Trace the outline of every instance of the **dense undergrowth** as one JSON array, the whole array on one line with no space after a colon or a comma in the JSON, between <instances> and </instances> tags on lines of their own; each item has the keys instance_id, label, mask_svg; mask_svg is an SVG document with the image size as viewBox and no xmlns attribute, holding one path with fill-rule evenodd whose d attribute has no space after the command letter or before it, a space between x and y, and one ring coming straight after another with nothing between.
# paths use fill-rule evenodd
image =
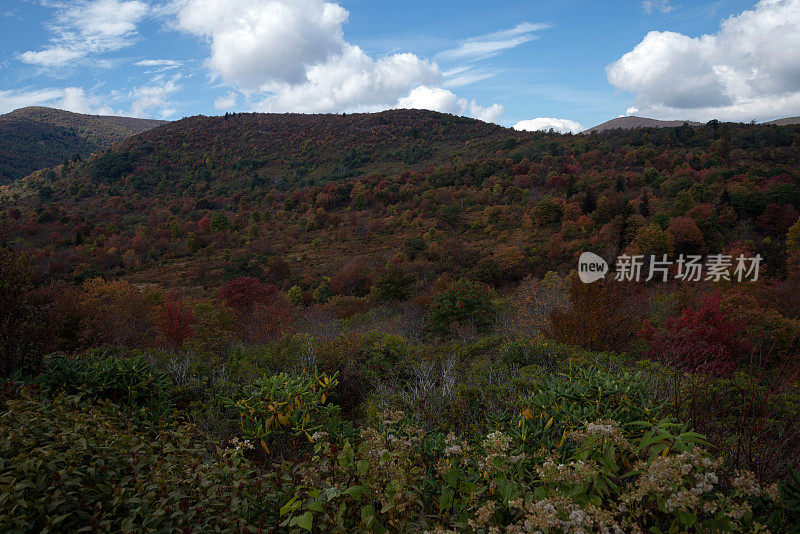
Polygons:
<instances>
[{"instance_id":1,"label":"dense undergrowth","mask_svg":"<svg viewBox=\"0 0 800 534\"><path fill-rule=\"evenodd\" d=\"M715 437L698 434L685 422L688 412L675 412L664 392L676 373L652 362L633 362L618 354L584 351L556 343L489 337L437 345L415 345L398 336L370 333L325 340L302 336L259 347L238 347L226 354L106 348L71 357L55 354L46 358L39 373L9 382L4 386L0 419L0 529L7 531L178 531L487 531L497 526L509 532L784 531L798 519L797 481L764 482L737 464ZM708 395L734 400L737 377L729 377ZM799 396L783 400L787 410ZM723 418L719 429L729 433Z\"/></svg>"}]
</instances>

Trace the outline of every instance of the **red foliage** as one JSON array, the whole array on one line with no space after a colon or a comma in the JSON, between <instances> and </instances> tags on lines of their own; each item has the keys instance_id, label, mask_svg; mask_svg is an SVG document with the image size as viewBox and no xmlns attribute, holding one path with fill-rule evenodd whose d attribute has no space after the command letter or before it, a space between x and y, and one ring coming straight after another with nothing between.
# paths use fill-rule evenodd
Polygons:
<instances>
[{"instance_id":1,"label":"red foliage","mask_svg":"<svg viewBox=\"0 0 800 534\"><path fill-rule=\"evenodd\" d=\"M191 338L194 335L193 326L195 322L195 318L191 311L186 307L183 301L172 296L171 298L165 301L157 315L155 323L158 331L165 341L168 346L174 350L179 349L187 339Z\"/></svg>"},{"instance_id":2,"label":"red foliage","mask_svg":"<svg viewBox=\"0 0 800 534\"><path fill-rule=\"evenodd\" d=\"M650 356L685 370L706 372L714 374L726 374L733 371L743 356L749 349L747 342L739 338L741 328L721 307L721 296L717 293L707 293L701 297L698 307L686 307L679 316L667 319L662 328L657 328L648 322L642 330L641 337L648 343Z\"/></svg>"},{"instance_id":3,"label":"red foliage","mask_svg":"<svg viewBox=\"0 0 800 534\"><path fill-rule=\"evenodd\" d=\"M199 220L197 224L199 229L205 232L209 232L210 230L210 221L209 217L205 216Z\"/></svg>"},{"instance_id":4,"label":"red foliage","mask_svg":"<svg viewBox=\"0 0 800 534\"><path fill-rule=\"evenodd\" d=\"M235 310L241 315L246 315L252 312L256 305L268 303L274 298L276 291L275 286L265 284L255 278L249 277L240 277L229 282L222 287L218 292L218 296L224 300L226 304Z\"/></svg>"},{"instance_id":5,"label":"red foliage","mask_svg":"<svg viewBox=\"0 0 800 534\"><path fill-rule=\"evenodd\" d=\"M798 218L798 214L792 205L786 204L779 205L777 204L769 204L762 215L757 218L756 225L765 232L774 235L784 235Z\"/></svg>"},{"instance_id":6,"label":"red foliage","mask_svg":"<svg viewBox=\"0 0 800 534\"><path fill-rule=\"evenodd\" d=\"M676 217L669 222L668 231L674 237L676 248L681 252L688 251L692 251L703 244L703 234L693 219L689 217Z\"/></svg>"}]
</instances>

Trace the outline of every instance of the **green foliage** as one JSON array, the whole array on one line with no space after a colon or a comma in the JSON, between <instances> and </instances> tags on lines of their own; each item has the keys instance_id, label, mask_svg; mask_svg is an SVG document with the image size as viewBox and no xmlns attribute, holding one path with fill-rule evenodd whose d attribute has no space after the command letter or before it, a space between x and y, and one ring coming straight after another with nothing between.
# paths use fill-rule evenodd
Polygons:
<instances>
[{"instance_id":1,"label":"green foliage","mask_svg":"<svg viewBox=\"0 0 800 534\"><path fill-rule=\"evenodd\" d=\"M227 230L231 227L231 223L227 215L223 212L215 212L210 220L210 229L215 232L219 232Z\"/></svg>"},{"instance_id":2,"label":"green foliage","mask_svg":"<svg viewBox=\"0 0 800 534\"><path fill-rule=\"evenodd\" d=\"M145 409L149 416L157 420L168 415L172 405L170 397L173 383L168 374L154 368L140 356L120 357L100 353L78 358L56 355L47 358L42 373L36 377L36 382L51 390L62 390L71 394L80 392L88 398L110 400L133 409Z\"/></svg>"},{"instance_id":3,"label":"green foliage","mask_svg":"<svg viewBox=\"0 0 800 534\"><path fill-rule=\"evenodd\" d=\"M183 422L162 426L156 431L148 431L133 424L127 413L108 401L92 402L83 395L60 394L51 400L23 391L20 397L7 402L0 417L0 532L172 532L184 530L194 532L240 532L247 529L268 528L276 522L275 513L281 500L280 483L274 474L260 472L241 460L241 444L222 450L198 435L194 427Z\"/></svg>"},{"instance_id":4,"label":"green foliage","mask_svg":"<svg viewBox=\"0 0 800 534\"><path fill-rule=\"evenodd\" d=\"M296 285L291 287L287 294L290 303L296 306L303 304L303 292L301 287Z\"/></svg>"},{"instance_id":5,"label":"green foliage","mask_svg":"<svg viewBox=\"0 0 800 534\"><path fill-rule=\"evenodd\" d=\"M496 318L497 308L494 302L494 293L489 287L483 284L464 279L452 283L445 289L434 296L430 306L428 317L428 327L433 332L441 334L449 333L457 325L470 326L482 331L488 330Z\"/></svg>"},{"instance_id":6,"label":"green foliage","mask_svg":"<svg viewBox=\"0 0 800 534\"><path fill-rule=\"evenodd\" d=\"M388 266L383 274L375 283L372 288L372 292L375 299L379 301L399 301L407 299L412 293L416 279L404 269L400 266L392 264Z\"/></svg>"},{"instance_id":7,"label":"green foliage","mask_svg":"<svg viewBox=\"0 0 800 534\"><path fill-rule=\"evenodd\" d=\"M555 375L543 377L536 386L536 390L519 399L521 417L519 426L526 428L553 427L555 434L572 429L589 421L609 419L616 421L625 428L628 424L643 422L653 423L661 416L661 407L647 390L640 371L636 375L626 372L614 373L593 367L572 367Z\"/></svg>"},{"instance_id":8,"label":"green foliage","mask_svg":"<svg viewBox=\"0 0 800 534\"><path fill-rule=\"evenodd\" d=\"M269 376L264 376L243 391L238 399L223 399L224 404L238 412L242 432L247 439L260 443L265 452L270 453L270 445L278 436L287 435L294 439L304 437L310 440L311 434L321 428L323 422L336 412L337 407L326 402L331 390L337 386L337 378L314 372L305 372L295 375L281 373Z\"/></svg>"},{"instance_id":9,"label":"green foliage","mask_svg":"<svg viewBox=\"0 0 800 534\"><path fill-rule=\"evenodd\" d=\"M787 251L791 253L796 252L800 252L800 217L789 229L786 236L786 245Z\"/></svg>"}]
</instances>

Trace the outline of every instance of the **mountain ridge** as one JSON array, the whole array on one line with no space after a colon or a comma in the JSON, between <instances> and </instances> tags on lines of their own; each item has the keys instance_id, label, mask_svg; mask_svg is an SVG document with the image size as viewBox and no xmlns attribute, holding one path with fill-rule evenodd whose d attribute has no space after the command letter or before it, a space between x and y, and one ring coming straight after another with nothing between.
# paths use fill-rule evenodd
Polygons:
<instances>
[{"instance_id":1,"label":"mountain ridge","mask_svg":"<svg viewBox=\"0 0 800 534\"><path fill-rule=\"evenodd\" d=\"M624 130L640 128L660 128L679 127L686 124L692 127L700 126L707 123L685 120L664 120L635 116L623 116L614 118L580 132L582 134L598 133L606 131L619 129ZM762 122L756 124L785 126L787 125L800 124L800 116L788 117Z\"/></svg>"},{"instance_id":2,"label":"mountain ridge","mask_svg":"<svg viewBox=\"0 0 800 534\"><path fill-rule=\"evenodd\" d=\"M0 116L0 184L19 178L39 169L53 166L75 156L85 157L138 134L168 122L154 119L142 119L127 117L80 114L54 108L32 106L20 108Z\"/></svg>"}]
</instances>

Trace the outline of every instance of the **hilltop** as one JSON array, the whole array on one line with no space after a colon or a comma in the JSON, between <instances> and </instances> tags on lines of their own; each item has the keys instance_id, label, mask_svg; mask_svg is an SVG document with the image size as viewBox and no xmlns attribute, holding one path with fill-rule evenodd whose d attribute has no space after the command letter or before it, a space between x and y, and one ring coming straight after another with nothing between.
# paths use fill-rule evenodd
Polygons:
<instances>
[{"instance_id":1,"label":"hilltop","mask_svg":"<svg viewBox=\"0 0 800 534\"><path fill-rule=\"evenodd\" d=\"M663 120L634 116L624 116L615 118L580 132L584 134L593 133L598 133L611 130L625 130L641 128L670 128L683 126L685 124L695 127L705 124L700 122L684 120ZM760 123L760 124L767 125L785 126L789 125L800 124L800 117L788 117Z\"/></svg>"},{"instance_id":2,"label":"hilltop","mask_svg":"<svg viewBox=\"0 0 800 534\"><path fill-rule=\"evenodd\" d=\"M678 127L687 124L691 126L698 126L703 123L689 121L677 120L667 121L634 116L624 116L615 118L583 131L580 133L603 132L609 130L621 129L624 130L639 128L663 128Z\"/></svg>"},{"instance_id":3,"label":"hilltop","mask_svg":"<svg viewBox=\"0 0 800 534\"><path fill-rule=\"evenodd\" d=\"M113 116L86 115L45 107L25 107L0 116L0 183L19 178L39 169L55 165L75 156L84 157L107 148L112 144L121 141L165 123L166 121Z\"/></svg>"},{"instance_id":4,"label":"hilltop","mask_svg":"<svg viewBox=\"0 0 800 534\"><path fill-rule=\"evenodd\" d=\"M800 124L800 116L793 116L795 117L790 117L778 119L766 122L762 124L773 125L784 126L789 125Z\"/></svg>"}]
</instances>

